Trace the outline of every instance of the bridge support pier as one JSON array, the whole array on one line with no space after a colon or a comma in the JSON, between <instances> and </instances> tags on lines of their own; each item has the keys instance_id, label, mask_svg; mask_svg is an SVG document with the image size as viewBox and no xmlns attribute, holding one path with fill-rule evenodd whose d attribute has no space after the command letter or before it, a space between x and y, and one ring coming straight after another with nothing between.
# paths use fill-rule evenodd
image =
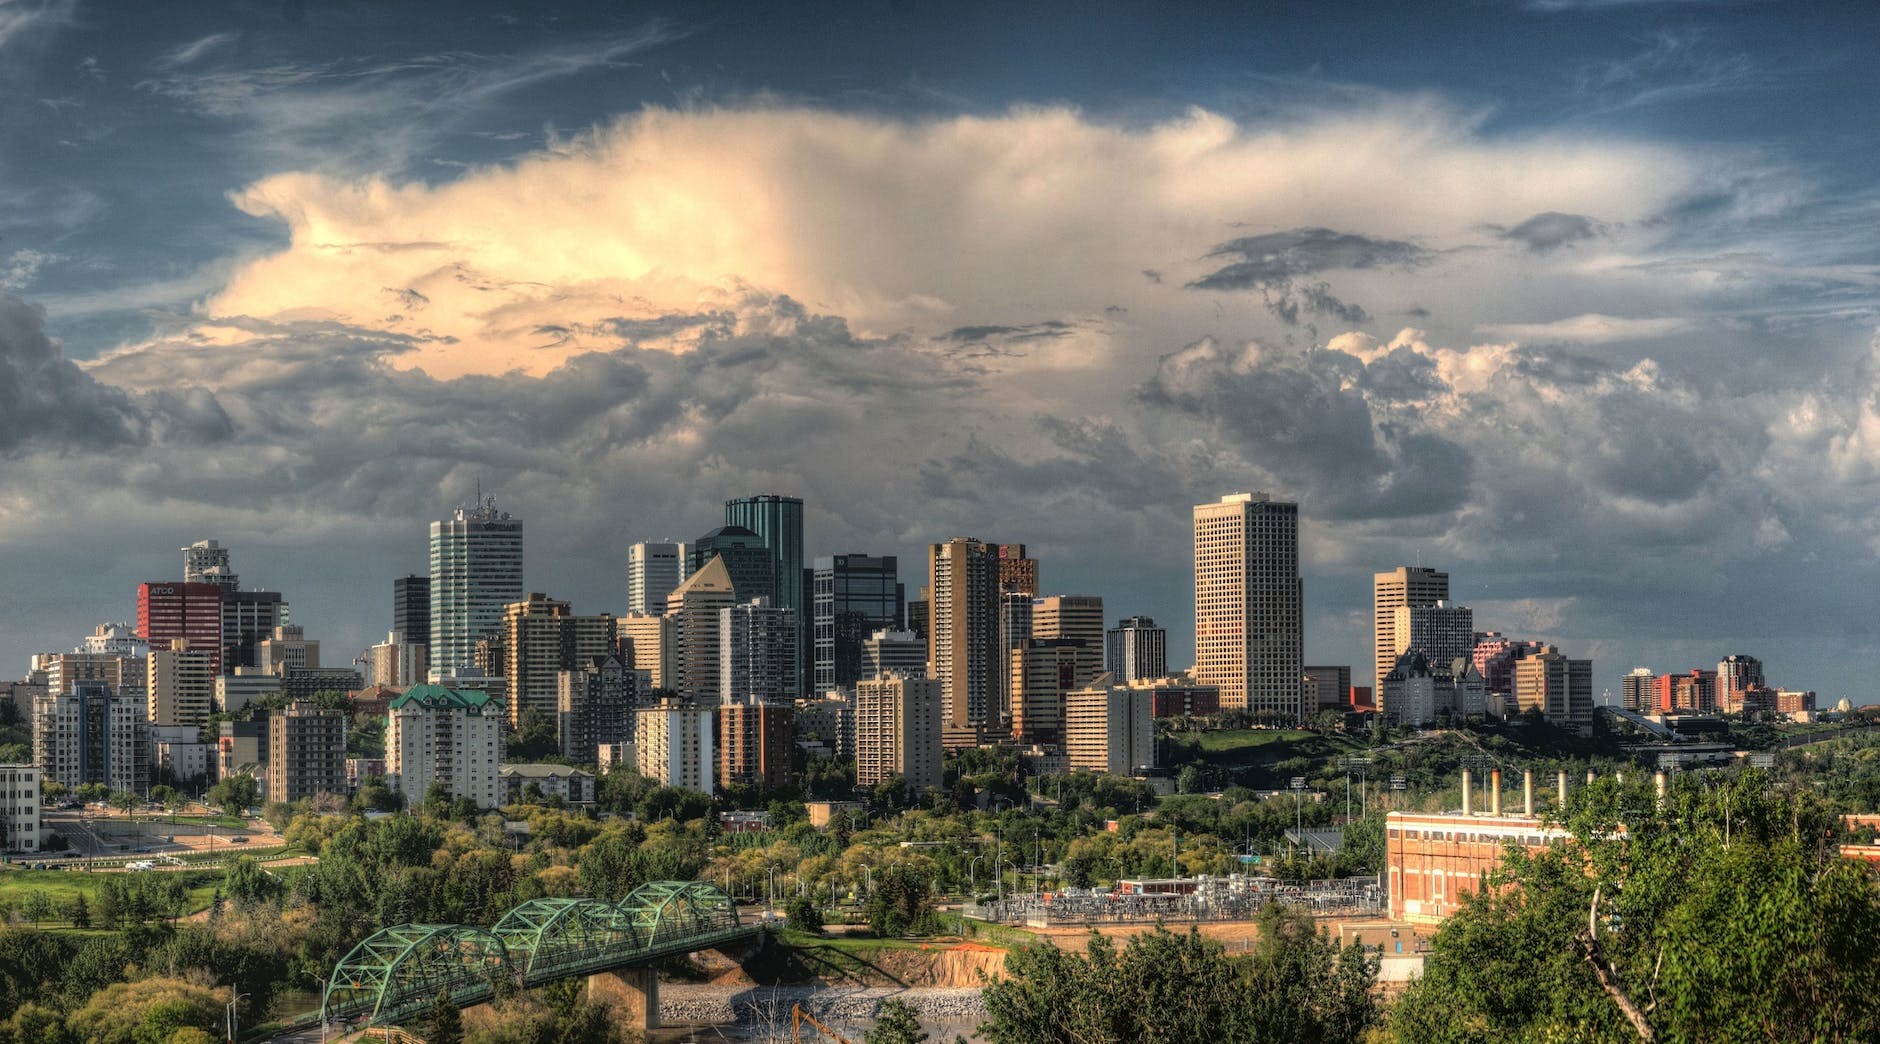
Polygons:
<instances>
[{"instance_id":1,"label":"bridge support pier","mask_svg":"<svg viewBox=\"0 0 1880 1044\"><path fill-rule=\"evenodd\" d=\"M591 1001L608 1003L618 1008L626 1025L645 1031L659 1028L659 997L657 971L651 967L629 967L590 975L588 979L588 996Z\"/></svg>"}]
</instances>

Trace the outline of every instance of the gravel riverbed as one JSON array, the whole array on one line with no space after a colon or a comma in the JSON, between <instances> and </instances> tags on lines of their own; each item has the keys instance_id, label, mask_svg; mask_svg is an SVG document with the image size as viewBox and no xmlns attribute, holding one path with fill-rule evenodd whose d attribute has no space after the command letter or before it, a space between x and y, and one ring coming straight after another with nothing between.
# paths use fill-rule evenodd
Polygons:
<instances>
[{"instance_id":1,"label":"gravel riverbed","mask_svg":"<svg viewBox=\"0 0 1880 1044\"><path fill-rule=\"evenodd\" d=\"M801 1004L805 1010L826 1021L854 1022L873 1021L883 1002L895 998L911 1006L922 1021L976 1020L985 1014L982 991L977 988L873 988L790 986L776 987L733 987L685 984L660 984L661 1021L666 1024L718 1024L734 1022L743 1025L788 1024L792 1005Z\"/></svg>"}]
</instances>

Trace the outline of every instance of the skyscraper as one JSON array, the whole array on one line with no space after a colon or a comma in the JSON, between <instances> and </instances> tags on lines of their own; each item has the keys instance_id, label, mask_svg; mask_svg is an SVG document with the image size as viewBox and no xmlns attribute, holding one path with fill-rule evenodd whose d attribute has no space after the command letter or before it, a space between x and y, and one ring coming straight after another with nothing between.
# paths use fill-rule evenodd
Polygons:
<instances>
[{"instance_id":1,"label":"skyscraper","mask_svg":"<svg viewBox=\"0 0 1880 1044\"><path fill-rule=\"evenodd\" d=\"M1036 597L1039 591L1039 564L1037 559L1029 557L1027 544L1000 544L997 549L999 561L999 588L1002 593L1021 593Z\"/></svg>"},{"instance_id":2,"label":"skyscraper","mask_svg":"<svg viewBox=\"0 0 1880 1044\"><path fill-rule=\"evenodd\" d=\"M35 698L34 736L35 760L44 781L57 781L72 789L88 783L103 783L111 789L143 793L149 784L151 736L144 693L141 689L116 690L101 681L82 680L75 683L69 694L53 693Z\"/></svg>"},{"instance_id":3,"label":"skyscraper","mask_svg":"<svg viewBox=\"0 0 1880 1044\"><path fill-rule=\"evenodd\" d=\"M814 691L819 694L838 688L848 690L863 677L863 643L878 630L900 630L904 616L905 588L899 581L897 557L848 554L816 558L812 575L812 646L815 656L812 678Z\"/></svg>"},{"instance_id":4,"label":"skyscraper","mask_svg":"<svg viewBox=\"0 0 1880 1044\"><path fill-rule=\"evenodd\" d=\"M1622 679L1621 706L1625 709L1641 713L1650 713L1654 710L1653 703L1655 673L1648 667L1638 667L1627 673Z\"/></svg>"},{"instance_id":5,"label":"skyscraper","mask_svg":"<svg viewBox=\"0 0 1880 1044\"><path fill-rule=\"evenodd\" d=\"M152 650L146 661L146 717L151 725L202 725L214 709L215 676L212 671L213 653L210 649L192 649L186 639L174 639L168 647Z\"/></svg>"},{"instance_id":6,"label":"skyscraper","mask_svg":"<svg viewBox=\"0 0 1880 1044\"><path fill-rule=\"evenodd\" d=\"M392 631L403 635L403 641L408 644L427 647L427 658L430 641L430 577L413 574L394 579Z\"/></svg>"},{"instance_id":7,"label":"skyscraper","mask_svg":"<svg viewBox=\"0 0 1880 1044\"><path fill-rule=\"evenodd\" d=\"M798 651L795 691L800 694L807 693L813 653L808 642L811 607L805 585L804 505L801 498L774 494L759 494L725 501L725 521L728 526L740 526L757 534L771 554L774 587L768 594L773 606L794 611L796 615ZM742 600L757 596L740 594Z\"/></svg>"},{"instance_id":8,"label":"skyscraper","mask_svg":"<svg viewBox=\"0 0 1880 1044\"><path fill-rule=\"evenodd\" d=\"M505 666L508 711L512 728L521 728L527 715L537 713L547 722L555 722L558 711L559 674L591 664L593 660L614 654L617 632L611 613L583 616L572 614L571 603L533 592L529 597L504 607Z\"/></svg>"},{"instance_id":9,"label":"skyscraper","mask_svg":"<svg viewBox=\"0 0 1880 1044\"><path fill-rule=\"evenodd\" d=\"M1720 660L1717 669L1716 700L1719 710L1729 714L1743 711L1744 694L1751 690L1765 687L1764 669L1760 659L1743 654L1732 654Z\"/></svg>"},{"instance_id":10,"label":"skyscraper","mask_svg":"<svg viewBox=\"0 0 1880 1044\"><path fill-rule=\"evenodd\" d=\"M627 557L627 612L631 614L663 614L666 599L686 576L687 544L680 542L638 542L629 546Z\"/></svg>"},{"instance_id":11,"label":"skyscraper","mask_svg":"<svg viewBox=\"0 0 1880 1044\"><path fill-rule=\"evenodd\" d=\"M1298 568L1298 504L1278 501L1263 493L1235 493L1193 508L1195 549L1196 677L1201 683L1220 686L1222 708L1274 712L1295 718L1301 715L1303 628L1303 600Z\"/></svg>"},{"instance_id":12,"label":"skyscraper","mask_svg":"<svg viewBox=\"0 0 1880 1044\"><path fill-rule=\"evenodd\" d=\"M1440 600L1431 604L1398 608L1395 613L1397 641L1407 651L1413 649L1422 652L1433 669L1449 671L1455 659L1471 657L1475 642L1472 610L1466 606L1457 606Z\"/></svg>"},{"instance_id":13,"label":"skyscraper","mask_svg":"<svg viewBox=\"0 0 1880 1044\"><path fill-rule=\"evenodd\" d=\"M232 571L229 550L213 539L198 541L182 549L184 557L184 583L210 584L228 591L235 591L239 585L238 575Z\"/></svg>"},{"instance_id":14,"label":"skyscraper","mask_svg":"<svg viewBox=\"0 0 1880 1044\"><path fill-rule=\"evenodd\" d=\"M253 667L257 665L258 646L272 635L277 628L292 624L290 607L279 592L272 591L224 589L222 593L221 614L221 673L232 674L237 667Z\"/></svg>"},{"instance_id":15,"label":"skyscraper","mask_svg":"<svg viewBox=\"0 0 1880 1044\"><path fill-rule=\"evenodd\" d=\"M770 605L768 599L760 598L720 609L719 697L726 704L789 703L795 698L797 631L794 611ZM732 741L721 731L721 750Z\"/></svg>"},{"instance_id":16,"label":"skyscraper","mask_svg":"<svg viewBox=\"0 0 1880 1044\"><path fill-rule=\"evenodd\" d=\"M883 678L862 680L857 686L854 717L857 785L871 787L899 775L911 790L941 787L943 758L941 709L942 683L937 680L891 674Z\"/></svg>"},{"instance_id":17,"label":"skyscraper","mask_svg":"<svg viewBox=\"0 0 1880 1044\"><path fill-rule=\"evenodd\" d=\"M929 675L941 684L943 728L952 746L977 746L975 734L985 726L1004 694L997 689L1004 672L999 669L998 596L998 558L995 546L970 538L956 538L930 545L928 570L931 590L929 643Z\"/></svg>"},{"instance_id":18,"label":"skyscraper","mask_svg":"<svg viewBox=\"0 0 1880 1044\"><path fill-rule=\"evenodd\" d=\"M1404 566L1388 572L1374 574L1374 678L1379 686L1384 677L1394 669L1398 657L1410 648L1407 620L1400 623L1399 614L1413 607L1429 606L1449 598L1449 577L1447 573L1421 567Z\"/></svg>"},{"instance_id":19,"label":"skyscraper","mask_svg":"<svg viewBox=\"0 0 1880 1044\"><path fill-rule=\"evenodd\" d=\"M523 521L496 509L493 496L470 509L459 508L448 518L430 524L430 674L434 679L446 680L475 671L474 653L477 640L502 630L504 606L524 598L523 561Z\"/></svg>"},{"instance_id":20,"label":"skyscraper","mask_svg":"<svg viewBox=\"0 0 1880 1044\"><path fill-rule=\"evenodd\" d=\"M721 609L736 604L735 588L722 557L714 557L685 580L668 598L667 614L675 619L672 632L674 650L670 655L671 671L664 686L701 706L713 707L721 700L720 653Z\"/></svg>"},{"instance_id":21,"label":"skyscraper","mask_svg":"<svg viewBox=\"0 0 1880 1044\"><path fill-rule=\"evenodd\" d=\"M1105 634L1103 601L1100 596L1084 595L1056 595L1033 599L1031 635L1035 639L1079 642L1075 687L1089 686L1102 672Z\"/></svg>"},{"instance_id":22,"label":"skyscraper","mask_svg":"<svg viewBox=\"0 0 1880 1044\"><path fill-rule=\"evenodd\" d=\"M744 527L728 525L711 530L687 545L687 578L696 575L715 558L722 561L739 602L761 597L771 598L775 590L775 564L768 548L758 534Z\"/></svg>"},{"instance_id":23,"label":"skyscraper","mask_svg":"<svg viewBox=\"0 0 1880 1044\"><path fill-rule=\"evenodd\" d=\"M1166 629L1156 626L1152 617L1135 616L1124 619L1106 633L1105 669L1114 676L1113 685L1127 685L1135 681L1157 679L1167 676Z\"/></svg>"},{"instance_id":24,"label":"skyscraper","mask_svg":"<svg viewBox=\"0 0 1880 1044\"><path fill-rule=\"evenodd\" d=\"M223 589L216 584L163 582L147 582L138 587L138 635L146 640L153 649L168 649L172 641L179 638L188 640L192 649L214 650L214 671L220 674L223 633L222 609Z\"/></svg>"}]
</instances>

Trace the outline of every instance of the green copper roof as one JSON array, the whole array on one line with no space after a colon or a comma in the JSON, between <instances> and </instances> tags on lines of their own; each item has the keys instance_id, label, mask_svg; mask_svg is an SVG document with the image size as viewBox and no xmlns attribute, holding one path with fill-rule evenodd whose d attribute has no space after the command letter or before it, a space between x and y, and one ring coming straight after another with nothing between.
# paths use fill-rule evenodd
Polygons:
<instances>
[{"instance_id":1,"label":"green copper roof","mask_svg":"<svg viewBox=\"0 0 1880 1044\"><path fill-rule=\"evenodd\" d=\"M458 690L435 684L414 685L389 703L389 709L397 709L413 704L429 708L448 707L468 710L479 709L490 703L492 698L486 691L471 689Z\"/></svg>"}]
</instances>

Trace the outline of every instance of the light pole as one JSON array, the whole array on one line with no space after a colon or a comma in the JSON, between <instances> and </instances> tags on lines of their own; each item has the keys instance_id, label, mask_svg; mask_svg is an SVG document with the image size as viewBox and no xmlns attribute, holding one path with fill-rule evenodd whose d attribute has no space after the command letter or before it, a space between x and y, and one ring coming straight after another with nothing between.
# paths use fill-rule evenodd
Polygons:
<instances>
[{"instance_id":1,"label":"light pole","mask_svg":"<svg viewBox=\"0 0 1880 1044\"><path fill-rule=\"evenodd\" d=\"M229 1044L234 1044L236 1039L237 1017L236 1009L240 1000L251 995L235 992L237 987L231 983L232 996L225 1009L225 1027Z\"/></svg>"},{"instance_id":2,"label":"light pole","mask_svg":"<svg viewBox=\"0 0 1880 1044\"><path fill-rule=\"evenodd\" d=\"M982 855L973 856L969 864L969 890L976 895L976 863L986 858Z\"/></svg>"}]
</instances>

